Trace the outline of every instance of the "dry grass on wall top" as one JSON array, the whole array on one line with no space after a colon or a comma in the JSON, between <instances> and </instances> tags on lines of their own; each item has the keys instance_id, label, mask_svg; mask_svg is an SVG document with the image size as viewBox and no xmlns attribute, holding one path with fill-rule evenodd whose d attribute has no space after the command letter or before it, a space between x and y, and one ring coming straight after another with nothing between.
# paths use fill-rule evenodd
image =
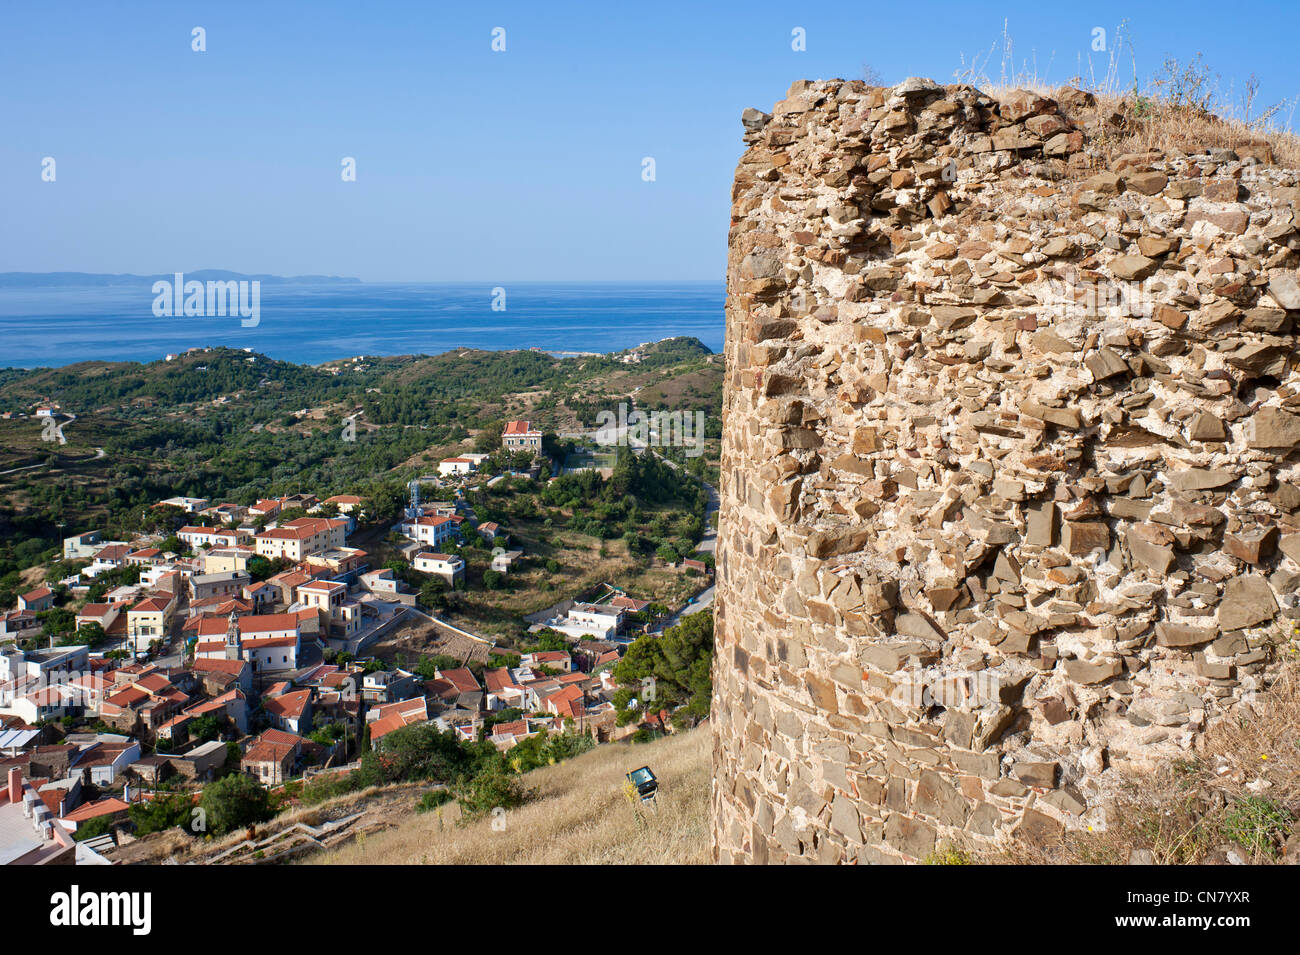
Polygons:
<instances>
[{"instance_id":1,"label":"dry grass on wall top","mask_svg":"<svg viewBox=\"0 0 1300 955\"><path fill-rule=\"evenodd\" d=\"M527 773L523 782L539 791L537 799L506 814L504 831L493 830L490 817L459 826L455 804L444 805L441 812L414 813L398 827L359 838L356 842L303 860L311 864L498 864L552 865L575 864L703 864L710 861L709 813L711 729L708 724L649 744L607 743L568 762ZM649 764L660 782L657 813L630 800L625 789L625 773Z\"/></svg>"},{"instance_id":2,"label":"dry grass on wall top","mask_svg":"<svg viewBox=\"0 0 1300 955\"><path fill-rule=\"evenodd\" d=\"M1300 137L1289 131L1264 129L1193 106L1147 96L1118 96L1101 94L1097 96L1097 110L1109 119L1103 126L1091 125L1093 143L1104 157L1112 159L1122 155L1157 151L1169 154L1179 152L1192 154L1218 148L1244 152L1250 150L1260 152L1263 160L1290 168L1300 167ZM1079 118L1064 109L1065 118L1076 122ZM993 89L987 92L995 98L1006 91Z\"/></svg>"},{"instance_id":3,"label":"dry grass on wall top","mask_svg":"<svg viewBox=\"0 0 1300 955\"><path fill-rule=\"evenodd\" d=\"M1016 864L1129 864L1130 860L1149 864L1300 864L1300 641L1294 637L1280 648L1286 660L1274 684L1235 714L1212 724L1203 740L1187 758L1163 764L1150 774L1131 774L1120 787L1107 815L1112 822L1105 831L1068 833L1062 843L1044 848L1016 843L989 861Z\"/></svg>"},{"instance_id":4,"label":"dry grass on wall top","mask_svg":"<svg viewBox=\"0 0 1300 955\"><path fill-rule=\"evenodd\" d=\"M1060 63L1039 63L1034 52L1028 58L1016 51L1009 24L1004 22L1002 34L987 50L962 59L955 81L975 86L996 99L1016 89L1027 89L1051 97L1061 85L1082 89L1096 95L1099 111L1110 119L1105 134L1099 137L1090 123L1090 139L1109 157L1155 150L1194 153L1211 148L1240 149L1267 146L1269 162L1300 169L1300 138L1291 128L1300 97L1269 104L1258 99L1259 82L1255 75L1235 82L1219 76L1197 53L1189 59L1164 58L1158 69L1145 75L1139 70L1135 42L1126 20L1105 29L1104 51L1092 51L1093 34L1085 35L1071 78L1050 82L1047 75L1065 75ZM1082 118L1062 109L1068 118L1077 122Z\"/></svg>"}]
</instances>

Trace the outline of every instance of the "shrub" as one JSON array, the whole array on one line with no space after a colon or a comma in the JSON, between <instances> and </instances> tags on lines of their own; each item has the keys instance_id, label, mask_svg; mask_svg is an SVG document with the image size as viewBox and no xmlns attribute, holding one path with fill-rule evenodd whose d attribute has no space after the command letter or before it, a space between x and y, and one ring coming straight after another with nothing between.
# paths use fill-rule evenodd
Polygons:
<instances>
[{"instance_id":1,"label":"shrub","mask_svg":"<svg viewBox=\"0 0 1300 955\"><path fill-rule=\"evenodd\" d=\"M434 789L425 792L417 802L415 808L417 812L422 813L430 811L452 800L452 793L446 789Z\"/></svg>"},{"instance_id":2,"label":"shrub","mask_svg":"<svg viewBox=\"0 0 1300 955\"><path fill-rule=\"evenodd\" d=\"M1264 856L1271 859L1276 857L1279 845L1286 837L1295 818L1291 812L1267 799L1257 796L1251 796L1237 801L1226 810L1221 828L1223 836L1257 856Z\"/></svg>"},{"instance_id":3,"label":"shrub","mask_svg":"<svg viewBox=\"0 0 1300 955\"><path fill-rule=\"evenodd\" d=\"M73 835L74 841L81 841L106 834L112 829L112 815L104 815L93 818L78 826Z\"/></svg>"},{"instance_id":4,"label":"shrub","mask_svg":"<svg viewBox=\"0 0 1300 955\"><path fill-rule=\"evenodd\" d=\"M498 767L492 767L468 779L461 777L455 787L455 797L460 804L465 822L483 817L496 808L509 809L522 805L536 797L536 790L526 786L516 775Z\"/></svg>"},{"instance_id":5,"label":"shrub","mask_svg":"<svg viewBox=\"0 0 1300 955\"><path fill-rule=\"evenodd\" d=\"M973 864L973 859L966 851L948 844L944 844L938 847L930 853L922 860L922 864L929 865L968 865Z\"/></svg>"},{"instance_id":6,"label":"shrub","mask_svg":"<svg viewBox=\"0 0 1300 955\"><path fill-rule=\"evenodd\" d=\"M259 783L250 777L242 774L233 774L211 784L204 789L201 801L201 805L205 812L210 831L219 835L269 819L272 815L268 791Z\"/></svg>"},{"instance_id":7,"label":"shrub","mask_svg":"<svg viewBox=\"0 0 1300 955\"><path fill-rule=\"evenodd\" d=\"M159 795L148 801L132 804L127 811L137 836L159 831L178 826L188 828L187 824L192 821L192 802L187 795L178 794Z\"/></svg>"}]
</instances>

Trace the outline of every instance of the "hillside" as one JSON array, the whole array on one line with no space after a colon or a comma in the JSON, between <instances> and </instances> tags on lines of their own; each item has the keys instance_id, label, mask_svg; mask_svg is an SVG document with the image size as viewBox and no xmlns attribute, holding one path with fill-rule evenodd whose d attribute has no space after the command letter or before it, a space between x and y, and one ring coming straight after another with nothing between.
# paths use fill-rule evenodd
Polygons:
<instances>
[{"instance_id":1,"label":"hillside","mask_svg":"<svg viewBox=\"0 0 1300 955\"><path fill-rule=\"evenodd\" d=\"M432 356L401 356L337 362L316 368L220 348L183 355L170 362L85 362L58 369L0 370L0 411L12 416L0 421L0 490L14 518L26 522L22 536L44 536L52 545L63 513L76 504L73 523L87 527L165 495L228 496L246 503L282 488L323 494L350 491L397 467L426 468L445 454L466 450L472 436L510 417L527 417L549 432L569 432L595 427L597 415L642 391L653 392L652 406L674 403L706 412L716 437L722 367L696 339L673 339L644 348L637 363L625 363L616 355L561 359L529 350L490 352L463 350ZM42 439L42 422L29 416L36 405L51 403L76 420L64 423L66 445ZM358 414L359 439L350 445L338 440L344 417ZM66 493L60 498L49 493L53 486Z\"/></svg>"},{"instance_id":2,"label":"hillside","mask_svg":"<svg viewBox=\"0 0 1300 955\"><path fill-rule=\"evenodd\" d=\"M45 566L56 557L61 533L97 529L118 540L138 532L141 512L160 499L179 494L247 504L264 497L290 493L357 494L381 503L381 518L397 513L411 478L432 472L441 458L473 450L494 450L503 420L525 417L549 433L573 436L594 428L602 411L610 411L644 393L643 405L704 412L708 442L704 457L687 461L701 476L716 458L722 365L698 340L680 337L616 355L559 358L531 350L489 352L462 350L437 355L354 359L313 368L220 347L153 362L87 362L54 369L0 369L0 463L0 605L11 605L19 574ZM33 409L51 403L61 410L64 444L53 441ZM345 417L356 421L355 440L340 440ZM593 538L588 549L598 553L602 542ZM553 515L536 514L539 525Z\"/></svg>"},{"instance_id":3,"label":"hillside","mask_svg":"<svg viewBox=\"0 0 1300 955\"><path fill-rule=\"evenodd\" d=\"M710 730L707 723L693 730L647 744L618 743L603 745L568 762L528 773L523 780L538 790L538 799L507 814L505 831L494 831L489 818L459 827L455 805L445 806L442 813L410 814L397 826L303 860L309 864L703 864L709 862L709 826ZM626 772L648 764L661 782L657 811L643 809L629 800L624 788Z\"/></svg>"}]
</instances>

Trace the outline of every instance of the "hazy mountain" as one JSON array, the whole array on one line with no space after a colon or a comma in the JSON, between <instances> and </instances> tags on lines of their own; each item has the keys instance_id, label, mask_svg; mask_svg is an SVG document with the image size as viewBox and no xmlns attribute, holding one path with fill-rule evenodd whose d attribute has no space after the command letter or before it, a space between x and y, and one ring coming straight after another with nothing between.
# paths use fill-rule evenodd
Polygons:
<instances>
[{"instance_id":1,"label":"hazy mountain","mask_svg":"<svg viewBox=\"0 0 1300 955\"><path fill-rule=\"evenodd\" d=\"M0 288L73 287L95 287L149 285L158 280L173 281L174 275L170 273L150 275L71 272L5 272L0 274ZM184 272L184 280L210 281L255 280L267 285L278 284L361 284L358 278L314 275L288 277L264 274L250 274L214 269L204 269Z\"/></svg>"}]
</instances>

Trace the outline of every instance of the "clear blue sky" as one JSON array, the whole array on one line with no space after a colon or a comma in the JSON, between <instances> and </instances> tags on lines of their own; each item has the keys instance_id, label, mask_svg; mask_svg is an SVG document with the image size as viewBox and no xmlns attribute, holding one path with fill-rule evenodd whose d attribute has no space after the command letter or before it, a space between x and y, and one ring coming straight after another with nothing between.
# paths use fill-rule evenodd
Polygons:
<instances>
[{"instance_id":1,"label":"clear blue sky","mask_svg":"<svg viewBox=\"0 0 1300 955\"><path fill-rule=\"evenodd\" d=\"M915 74L950 83L963 55L985 57L1008 19L1018 65L1031 58L1049 84L1067 80L1089 54L1093 27L1114 28L1127 16L1141 76L1199 52L1227 85L1259 74L1263 102L1300 94L1295 48L1300 16L1295 3L1252 2L1248 25L1220 2L1151 3L630 3L244 2L85 2L5 3L0 13L0 271L167 272L211 267L284 274L326 273L377 281L646 280L720 279L724 266L731 177L742 147L739 114L746 105L769 109L796 78L860 77L867 63L889 84ZM207 52L191 51L191 28L206 28ZM357 160L357 182L339 179L344 156ZM41 182L41 160L56 158L57 182ZM491 52L491 30L506 28L506 52ZM641 181L644 156L656 159L656 182ZM793 28L806 30L806 52L791 50Z\"/></svg>"}]
</instances>

